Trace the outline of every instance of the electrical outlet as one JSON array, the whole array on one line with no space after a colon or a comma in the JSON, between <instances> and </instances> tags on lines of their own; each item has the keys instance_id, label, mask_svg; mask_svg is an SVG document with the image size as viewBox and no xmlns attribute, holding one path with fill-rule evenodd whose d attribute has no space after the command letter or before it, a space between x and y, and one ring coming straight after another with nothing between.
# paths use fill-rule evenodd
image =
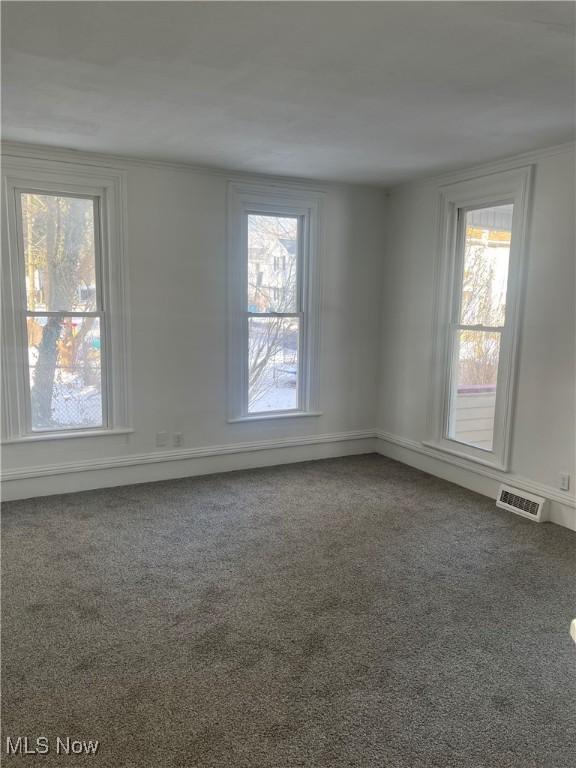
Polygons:
<instances>
[{"instance_id":1,"label":"electrical outlet","mask_svg":"<svg viewBox=\"0 0 576 768\"><path fill-rule=\"evenodd\" d=\"M566 473L561 473L559 477L559 486L560 490L567 491L570 489L570 474Z\"/></svg>"},{"instance_id":2,"label":"electrical outlet","mask_svg":"<svg viewBox=\"0 0 576 768\"><path fill-rule=\"evenodd\" d=\"M181 432L177 432L173 434L173 446L176 447L182 447L184 443L183 435Z\"/></svg>"},{"instance_id":3,"label":"electrical outlet","mask_svg":"<svg viewBox=\"0 0 576 768\"><path fill-rule=\"evenodd\" d=\"M168 445L168 431L161 431L156 433L156 437L155 441L156 447L164 447Z\"/></svg>"}]
</instances>

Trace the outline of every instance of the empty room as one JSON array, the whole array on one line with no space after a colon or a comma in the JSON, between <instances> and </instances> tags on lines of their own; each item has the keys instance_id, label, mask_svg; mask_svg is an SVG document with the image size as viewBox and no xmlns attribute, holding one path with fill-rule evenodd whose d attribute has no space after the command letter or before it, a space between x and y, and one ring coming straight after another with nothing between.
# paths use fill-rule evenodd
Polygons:
<instances>
[{"instance_id":1,"label":"empty room","mask_svg":"<svg viewBox=\"0 0 576 768\"><path fill-rule=\"evenodd\" d=\"M2 481L2 764L16 768L571 768L576 764L576 479L575 4L571 2L79 2L3 1L2 9L2 355L1 359Z\"/></svg>"}]
</instances>

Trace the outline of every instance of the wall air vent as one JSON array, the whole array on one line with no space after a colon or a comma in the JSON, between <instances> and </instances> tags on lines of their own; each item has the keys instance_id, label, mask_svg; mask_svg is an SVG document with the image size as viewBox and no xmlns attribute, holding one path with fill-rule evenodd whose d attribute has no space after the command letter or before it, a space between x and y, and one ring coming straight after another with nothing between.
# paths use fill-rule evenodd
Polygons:
<instances>
[{"instance_id":1,"label":"wall air vent","mask_svg":"<svg viewBox=\"0 0 576 768\"><path fill-rule=\"evenodd\" d=\"M508 510L537 522L543 522L543 511L546 503L546 499L502 484L499 489L496 505L501 508Z\"/></svg>"}]
</instances>

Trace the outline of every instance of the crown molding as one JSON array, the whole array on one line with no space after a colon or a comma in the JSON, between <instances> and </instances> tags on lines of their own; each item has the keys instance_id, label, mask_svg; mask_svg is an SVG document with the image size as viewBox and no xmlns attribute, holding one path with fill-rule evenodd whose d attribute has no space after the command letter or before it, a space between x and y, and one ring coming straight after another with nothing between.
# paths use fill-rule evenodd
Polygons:
<instances>
[{"instance_id":1,"label":"crown molding","mask_svg":"<svg viewBox=\"0 0 576 768\"><path fill-rule=\"evenodd\" d=\"M442 186L466 181L499 172L513 170L523 166L533 164L543 159L561 154L575 152L576 142L570 141L563 143L504 157L490 161L483 162L453 170L425 176L404 181L390 186L387 191L392 195L394 191L410 187L422 188Z\"/></svg>"},{"instance_id":2,"label":"crown molding","mask_svg":"<svg viewBox=\"0 0 576 768\"><path fill-rule=\"evenodd\" d=\"M291 185L319 191L331 188L362 188L385 192L385 187L377 184L306 178L294 176L258 173L223 167L137 157L132 156L102 153L4 140L0 145L2 156L7 157L26 158L96 166L125 171L131 168L145 167L161 170L170 170L184 173L221 178L231 181L284 185Z\"/></svg>"},{"instance_id":3,"label":"crown molding","mask_svg":"<svg viewBox=\"0 0 576 768\"><path fill-rule=\"evenodd\" d=\"M337 188L366 188L388 193L392 190L414 185L428 186L466 180L474 176L511 169L521 164L528 164L550 156L565 152L574 151L575 141L570 141L467 166L450 171L422 175L399 182L366 183L306 178L294 176L257 173L218 166L154 159L128 155L104 153L5 140L0 145L2 155L18 157L25 157L64 162L90 164L125 170L135 167L148 167L223 178L230 180L262 182L266 183L291 184L307 187L319 186Z\"/></svg>"}]
</instances>

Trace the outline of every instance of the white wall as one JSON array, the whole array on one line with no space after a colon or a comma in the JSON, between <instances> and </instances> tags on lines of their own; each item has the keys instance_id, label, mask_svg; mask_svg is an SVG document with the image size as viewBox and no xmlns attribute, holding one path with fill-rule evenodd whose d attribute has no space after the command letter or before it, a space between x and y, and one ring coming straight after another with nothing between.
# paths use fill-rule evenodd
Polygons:
<instances>
[{"instance_id":1,"label":"white wall","mask_svg":"<svg viewBox=\"0 0 576 768\"><path fill-rule=\"evenodd\" d=\"M572 494L559 491L559 472L572 472L572 485L576 484L575 445L575 337L576 329L575 302L574 147L569 146L518 159L517 165L535 164L525 300L521 336L519 376L512 449L510 481L520 482L523 487L553 498L552 515L558 521L576 528ZM426 440L432 346L434 270L437 243L436 210L439 184L444 178L399 186L391 190L387 202L387 229L382 300L381 368L378 423L383 439L378 442L380 451L494 496L496 492L498 472L480 474L465 470L466 462L447 464L441 455L420 445ZM473 171L478 176L496 169L493 164Z\"/></svg>"},{"instance_id":2,"label":"white wall","mask_svg":"<svg viewBox=\"0 0 576 768\"><path fill-rule=\"evenodd\" d=\"M320 384L322 417L238 424L226 423L226 174L123 160L115 165L127 171L127 215L132 351L133 434L4 446L3 452L4 498L15 498L375 450L495 498L501 474L443 456L421 444L427 438L432 331L437 190L443 178L402 185L385 193L380 190L342 185L312 185L326 191L322 288ZM570 471L575 488L575 342L574 147L545 151L509 161L508 166L535 163L534 193L511 473L504 478L524 489L552 498L551 518L576 530L574 495L558 490L558 473ZM184 432L184 449L155 448L156 431ZM56 151L55 156L97 162L97 158ZM497 168L489 165L472 171L481 174Z\"/></svg>"},{"instance_id":3,"label":"white wall","mask_svg":"<svg viewBox=\"0 0 576 768\"><path fill-rule=\"evenodd\" d=\"M379 300L381 284L384 194L379 190L354 186L313 184L315 189L325 189L324 217L325 245L322 260L321 358L320 362L321 416L228 425L226 390L226 174L126 161L115 165L127 170L127 227L130 303L133 434L8 445L3 448L4 498L9 498L249 466L374 449L373 433L376 419L379 329ZM184 433L183 451L155 448L155 432L162 430ZM266 446L288 446L267 454L250 452L264 440ZM54 474L54 467L75 469L72 475ZM156 461L161 455L171 459L169 464L143 463ZM242 454L231 459L233 446L240 446ZM293 446L301 441L309 447L298 452ZM209 461L205 454L215 453L224 457ZM79 163L95 159L78 155Z\"/></svg>"}]
</instances>

